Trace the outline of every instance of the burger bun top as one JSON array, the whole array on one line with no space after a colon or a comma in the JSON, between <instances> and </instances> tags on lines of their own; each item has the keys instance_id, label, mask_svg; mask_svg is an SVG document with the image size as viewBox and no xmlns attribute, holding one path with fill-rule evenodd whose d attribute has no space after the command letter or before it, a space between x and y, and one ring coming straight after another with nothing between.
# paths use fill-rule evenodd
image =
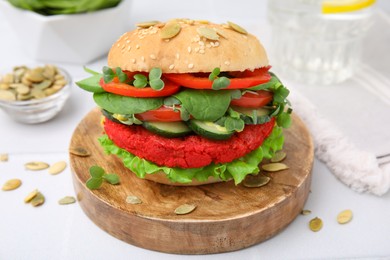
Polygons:
<instances>
[{"instance_id":1,"label":"burger bun top","mask_svg":"<svg viewBox=\"0 0 390 260\"><path fill-rule=\"evenodd\" d=\"M148 26L145 23L136 29L125 33L113 44L108 56L108 65L113 68L119 66L122 70L133 71L147 72L156 67L161 68L163 73L185 73L210 72L215 68L220 68L221 71L237 71L252 70L263 67L268 66L268 59L264 48L257 38L236 25L232 23L222 25L203 21L197 21L185 19L170 20L166 23L155 22Z\"/></svg>"}]
</instances>

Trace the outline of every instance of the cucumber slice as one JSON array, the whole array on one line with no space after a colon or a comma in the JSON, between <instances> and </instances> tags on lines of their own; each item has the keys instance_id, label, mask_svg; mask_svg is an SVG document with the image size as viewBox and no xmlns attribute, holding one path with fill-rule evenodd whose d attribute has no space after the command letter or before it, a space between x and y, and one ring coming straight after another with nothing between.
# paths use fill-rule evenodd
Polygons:
<instances>
[{"instance_id":1,"label":"cucumber slice","mask_svg":"<svg viewBox=\"0 0 390 260\"><path fill-rule=\"evenodd\" d=\"M178 122L145 122L147 121L143 122L143 126L149 131L162 136L169 137L180 137L185 136L191 133L192 132L190 128L184 123L180 121Z\"/></svg>"},{"instance_id":2,"label":"cucumber slice","mask_svg":"<svg viewBox=\"0 0 390 260\"><path fill-rule=\"evenodd\" d=\"M225 140L230 138L234 132L235 131L228 131L226 128L212 122L196 120L195 119L193 120L189 120L187 124L193 131L199 135L200 135L207 138L217 140Z\"/></svg>"},{"instance_id":3,"label":"cucumber slice","mask_svg":"<svg viewBox=\"0 0 390 260\"><path fill-rule=\"evenodd\" d=\"M262 124L270 121L271 117L269 115L273 112L269 109L265 108L249 108L233 106L232 109L240 113L241 113L243 119L246 125L247 124Z\"/></svg>"}]
</instances>

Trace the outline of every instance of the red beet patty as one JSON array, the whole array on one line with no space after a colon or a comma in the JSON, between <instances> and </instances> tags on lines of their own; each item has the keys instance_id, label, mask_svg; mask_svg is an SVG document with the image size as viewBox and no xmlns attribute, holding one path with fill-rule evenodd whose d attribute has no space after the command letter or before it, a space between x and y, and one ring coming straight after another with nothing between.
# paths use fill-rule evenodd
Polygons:
<instances>
[{"instance_id":1,"label":"red beet patty","mask_svg":"<svg viewBox=\"0 0 390 260\"><path fill-rule=\"evenodd\" d=\"M259 125L246 125L244 130L240 133L236 133L228 140L219 141L217 140L210 140L197 135L192 135L180 138L168 138L160 136L150 132L141 126L134 125L129 126L113 122L106 118L104 126L105 131L110 139L119 147L124 149L137 156L155 163L160 166L187 168L194 168L206 166L213 162L216 163L226 163L243 156L257 148L262 144L264 140L272 131L274 124L274 119L267 123Z\"/></svg>"}]
</instances>

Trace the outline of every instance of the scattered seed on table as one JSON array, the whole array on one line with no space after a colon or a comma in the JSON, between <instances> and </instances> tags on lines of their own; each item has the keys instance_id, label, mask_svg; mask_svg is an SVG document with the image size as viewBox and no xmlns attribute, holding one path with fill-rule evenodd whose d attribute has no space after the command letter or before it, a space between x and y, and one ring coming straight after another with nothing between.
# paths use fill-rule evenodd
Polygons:
<instances>
[{"instance_id":1,"label":"scattered seed on table","mask_svg":"<svg viewBox=\"0 0 390 260\"><path fill-rule=\"evenodd\" d=\"M37 195L39 191L36 189L31 192L25 197L24 202L27 203L31 202L32 199Z\"/></svg>"},{"instance_id":2,"label":"scattered seed on table","mask_svg":"<svg viewBox=\"0 0 390 260\"><path fill-rule=\"evenodd\" d=\"M8 154L4 153L2 154L0 154L0 161L3 162L7 162L8 160Z\"/></svg>"},{"instance_id":3,"label":"scattered seed on table","mask_svg":"<svg viewBox=\"0 0 390 260\"><path fill-rule=\"evenodd\" d=\"M317 217L313 218L315 219L310 220L309 224L309 228L314 232L317 232L322 229L323 225L323 223L321 219Z\"/></svg>"},{"instance_id":4,"label":"scattered seed on table","mask_svg":"<svg viewBox=\"0 0 390 260\"><path fill-rule=\"evenodd\" d=\"M30 201L31 205L35 207L42 205L45 201L45 198L41 192L38 192L34 198Z\"/></svg>"},{"instance_id":5,"label":"scattered seed on table","mask_svg":"<svg viewBox=\"0 0 390 260\"><path fill-rule=\"evenodd\" d=\"M49 168L49 164L45 163L46 162L36 161L31 161L33 162L29 162L25 164L25 168L28 170L37 171Z\"/></svg>"},{"instance_id":6,"label":"scattered seed on table","mask_svg":"<svg viewBox=\"0 0 390 260\"><path fill-rule=\"evenodd\" d=\"M2 189L3 191L7 191L14 190L21 186L22 183L20 179L11 179L7 181L3 184Z\"/></svg>"},{"instance_id":7,"label":"scattered seed on table","mask_svg":"<svg viewBox=\"0 0 390 260\"><path fill-rule=\"evenodd\" d=\"M72 196L66 196L62 198L57 202L61 205L65 205L72 204L76 202L76 199Z\"/></svg>"},{"instance_id":8,"label":"scattered seed on table","mask_svg":"<svg viewBox=\"0 0 390 260\"><path fill-rule=\"evenodd\" d=\"M353 214L351 210L347 209L348 210L345 210L339 213L337 217L337 220L339 224L345 224L351 221L352 220Z\"/></svg>"},{"instance_id":9,"label":"scattered seed on table","mask_svg":"<svg viewBox=\"0 0 390 260\"><path fill-rule=\"evenodd\" d=\"M57 162L51 165L48 170L49 174L54 175L61 173L65 169L67 165L65 161L61 161Z\"/></svg>"}]
</instances>

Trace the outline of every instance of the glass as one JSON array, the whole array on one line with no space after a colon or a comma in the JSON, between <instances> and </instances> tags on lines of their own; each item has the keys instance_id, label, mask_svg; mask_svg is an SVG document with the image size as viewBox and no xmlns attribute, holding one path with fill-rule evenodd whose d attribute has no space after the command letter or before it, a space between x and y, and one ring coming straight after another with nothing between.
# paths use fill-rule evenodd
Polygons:
<instances>
[{"instance_id":1,"label":"glass","mask_svg":"<svg viewBox=\"0 0 390 260\"><path fill-rule=\"evenodd\" d=\"M368 30L372 24L372 19L373 7L361 9L356 11L327 14L322 14L322 0L268 0L268 17L272 30L272 42L270 51L272 64L276 71L287 79L291 79L310 84L329 84L341 82L352 76L357 63L359 62L362 50L362 40Z\"/></svg>"},{"instance_id":2,"label":"glass","mask_svg":"<svg viewBox=\"0 0 390 260\"><path fill-rule=\"evenodd\" d=\"M61 68L57 67L61 74L66 78L67 84L60 90L58 92L44 98L24 101L8 101L0 100L0 108L4 110L10 117L16 121L23 123L32 124L44 122L50 120L60 112L69 96L71 91L71 85L72 83L71 78L67 72Z\"/></svg>"}]
</instances>

